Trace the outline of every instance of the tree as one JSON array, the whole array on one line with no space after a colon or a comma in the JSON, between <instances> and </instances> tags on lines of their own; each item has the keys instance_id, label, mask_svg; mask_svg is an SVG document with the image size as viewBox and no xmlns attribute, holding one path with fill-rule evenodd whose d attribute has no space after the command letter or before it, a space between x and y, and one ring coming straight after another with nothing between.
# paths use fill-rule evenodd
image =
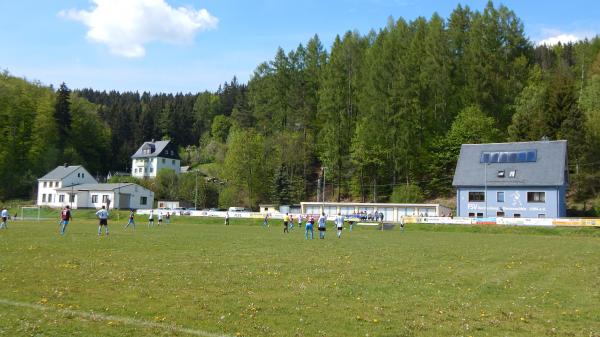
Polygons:
<instances>
[{"instance_id":1,"label":"tree","mask_svg":"<svg viewBox=\"0 0 600 337\"><path fill-rule=\"evenodd\" d=\"M58 144L61 151L64 150L71 127L70 99L71 91L63 81L56 93L55 110L54 114L58 129L59 140Z\"/></svg>"},{"instance_id":2,"label":"tree","mask_svg":"<svg viewBox=\"0 0 600 337\"><path fill-rule=\"evenodd\" d=\"M212 124L212 128L211 133L214 139L220 142L224 142L227 138L231 124L229 118L223 115L218 115L214 117Z\"/></svg>"},{"instance_id":3,"label":"tree","mask_svg":"<svg viewBox=\"0 0 600 337\"><path fill-rule=\"evenodd\" d=\"M244 201L245 205L251 208L256 207L259 201L267 199L269 190L272 173L273 173L272 162L268 156L271 152L266 143L264 137L251 129L247 130L242 130L234 129L228 140L228 150L223 165L223 176L226 180L229 188L236 188L243 192L248 198Z\"/></svg>"}]
</instances>

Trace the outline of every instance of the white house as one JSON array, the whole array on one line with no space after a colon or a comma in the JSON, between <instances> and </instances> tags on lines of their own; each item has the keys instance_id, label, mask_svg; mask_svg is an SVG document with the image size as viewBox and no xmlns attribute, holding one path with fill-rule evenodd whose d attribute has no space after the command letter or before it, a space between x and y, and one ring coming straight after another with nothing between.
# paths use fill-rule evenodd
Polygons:
<instances>
[{"instance_id":1,"label":"white house","mask_svg":"<svg viewBox=\"0 0 600 337\"><path fill-rule=\"evenodd\" d=\"M71 208L99 208L106 205L108 209L120 208L118 209L129 209L152 208L154 201L154 193L151 191L139 185L132 183L111 183L103 184L94 183L90 184L84 184L61 188L57 189L56 192L59 196L73 194L75 195Z\"/></svg>"},{"instance_id":2,"label":"white house","mask_svg":"<svg viewBox=\"0 0 600 337\"><path fill-rule=\"evenodd\" d=\"M170 169L174 170L176 174L180 174L181 170L180 161L176 146L169 140L163 141L153 141L144 143L136 152L132 157L132 176L139 178L154 178L161 169Z\"/></svg>"},{"instance_id":3,"label":"white house","mask_svg":"<svg viewBox=\"0 0 600 337\"><path fill-rule=\"evenodd\" d=\"M61 207L68 203L73 202L74 194L69 198L70 193L57 193L57 189L62 188L62 189L73 186L83 184L98 184L95 178L83 167L78 165L74 166L68 166L66 165L57 167L42 177L38 179L38 188L37 205L55 207Z\"/></svg>"}]
</instances>

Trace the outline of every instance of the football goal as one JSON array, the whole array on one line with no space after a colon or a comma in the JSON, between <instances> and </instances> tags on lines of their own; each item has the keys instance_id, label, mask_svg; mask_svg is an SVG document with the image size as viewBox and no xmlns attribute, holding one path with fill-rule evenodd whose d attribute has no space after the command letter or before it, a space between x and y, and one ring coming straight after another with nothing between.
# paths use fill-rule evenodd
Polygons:
<instances>
[{"instance_id":1,"label":"football goal","mask_svg":"<svg viewBox=\"0 0 600 337\"><path fill-rule=\"evenodd\" d=\"M23 220L34 220L39 221L40 219L41 207L39 206L22 206L21 209L20 219Z\"/></svg>"}]
</instances>

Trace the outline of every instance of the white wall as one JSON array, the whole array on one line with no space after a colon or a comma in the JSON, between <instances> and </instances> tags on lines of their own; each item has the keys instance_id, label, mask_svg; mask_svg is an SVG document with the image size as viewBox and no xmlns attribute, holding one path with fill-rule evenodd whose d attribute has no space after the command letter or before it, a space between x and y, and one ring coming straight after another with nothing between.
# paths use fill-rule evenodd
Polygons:
<instances>
[{"instance_id":1,"label":"white wall","mask_svg":"<svg viewBox=\"0 0 600 337\"><path fill-rule=\"evenodd\" d=\"M156 177L158 171L165 168L174 170L176 174L180 174L181 170L180 164L180 160L176 159L172 159L159 157L155 157L153 158L143 158L133 159L132 164L132 176L140 178L147 177Z\"/></svg>"},{"instance_id":2,"label":"white wall","mask_svg":"<svg viewBox=\"0 0 600 337\"><path fill-rule=\"evenodd\" d=\"M57 193L56 189L68 186L91 183L97 183L94 177L83 167L79 167L70 174L61 180L38 180L38 186L37 205L41 205L53 207L62 207L65 205L69 204L69 199L68 195L65 195L65 202L59 202L59 194L63 194L66 192Z\"/></svg>"}]
</instances>

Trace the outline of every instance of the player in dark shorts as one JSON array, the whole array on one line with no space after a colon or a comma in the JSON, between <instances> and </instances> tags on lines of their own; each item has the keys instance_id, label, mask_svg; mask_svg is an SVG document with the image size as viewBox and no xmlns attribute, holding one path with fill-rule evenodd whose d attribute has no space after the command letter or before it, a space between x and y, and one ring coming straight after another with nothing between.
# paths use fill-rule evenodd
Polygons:
<instances>
[{"instance_id":1,"label":"player in dark shorts","mask_svg":"<svg viewBox=\"0 0 600 337\"><path fill-rule=\"evenodd\" d=\"M321 213L323 214L319 217L318 222L319 237L320 239L324 239L325 238L326 226L326 218L324 213Z\"/></svg>"},{"instance_id":2,"label":"player in dark shorts","mask_svg":"<svg viewBox=\"0 0 600 337\"><path fill-rule=\"evenodd\" d=\"M109 235L108 224L108 217L109 215L104 205L100 210L96 212L96 214L99 219L98 236L99 234L100 237L102 228L104 225L106 235Z\"/></svg>"},{"instance_id":3,"label":"player in dark shorts","mask_svg":"<svg viewBox=\"0 0 600 337\"><path fill-rule=\"evenodd\" d=\"M288 225L290 218L287 212L284 217L284 222L283 220L284 226L284 233L289 233Z\"/></svg>"}]
</instances>

